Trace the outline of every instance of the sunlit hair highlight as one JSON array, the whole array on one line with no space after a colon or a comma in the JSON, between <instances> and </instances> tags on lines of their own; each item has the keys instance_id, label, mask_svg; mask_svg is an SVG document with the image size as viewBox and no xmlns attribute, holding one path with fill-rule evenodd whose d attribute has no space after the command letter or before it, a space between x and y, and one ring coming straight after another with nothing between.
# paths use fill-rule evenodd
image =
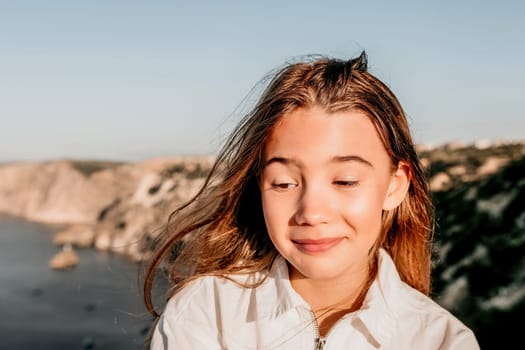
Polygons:
<instances>
[{"instance_id":1,"label":"sunlit hair highlight","mask_svg":"<svg viewBox=\"0 0 525 350\"><path fill-rule=\"evenodd\" d=\"M425 176L416 153L405 114L398 100L387 86L367 71L367 57L364 51L359 57L347 61L324 57L288 64L276 72L253 109L243 119L224 144L204 185L192 200L171 215L167 229L159 242L145 276L144 291L145 305L151 313L158 316L152 301L151 292L157 270L165 262L173 287L170 296L192 279L205 275L227 276L239 273L268 271L278 254L270 241L264 222L258 180L262 170L264 147L273 127L278 120L297 108L320 107L329 113L350 110L363 111L373 123L391 159L393 170L401 160L409 166L410 186L406 197L396 209L383 213L383 230L371 253L375 258L380 247L386 249L393 258L402 280L426 294L430 292L431 246L433 224L432 207Z\"/></svg>"}]
</instances>

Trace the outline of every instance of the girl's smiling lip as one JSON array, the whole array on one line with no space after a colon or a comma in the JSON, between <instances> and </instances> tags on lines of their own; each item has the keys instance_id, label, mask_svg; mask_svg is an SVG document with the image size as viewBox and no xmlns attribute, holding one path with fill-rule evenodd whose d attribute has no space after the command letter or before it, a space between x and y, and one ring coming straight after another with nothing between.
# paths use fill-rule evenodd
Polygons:
<instances>
[{"instance_id":1,"label":"girl's smiling lip","mask_svg":"<svg viewBox=\"0 0 525 350\"><path fill-rule=\"evenodd\" d=\"M292 239L292 241L297 248L302 251L306 253L322 253L334 247L340 243L345 237L331 237L333 238L311 239Z\"/></svg>"}]
</instances>

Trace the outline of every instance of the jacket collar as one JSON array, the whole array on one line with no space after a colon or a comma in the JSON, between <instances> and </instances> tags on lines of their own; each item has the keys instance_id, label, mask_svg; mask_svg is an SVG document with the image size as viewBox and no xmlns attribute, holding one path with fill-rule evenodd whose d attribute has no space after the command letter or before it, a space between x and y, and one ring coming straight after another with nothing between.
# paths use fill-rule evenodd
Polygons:
<instances>
[{"instance_id":1,"label":"jacket collar","mask_svg":"<svg viewBox=\"0 0 525 350\"><path fill-rule=\"evenodd\" d=\"M256 302L257 315L262 318L273 319L277 318L291 309L302 307L311 308L298 293L293 288L290 283L287 262L282 256L278 256L271 269L268 277L261 287L256 290L255 302Z\"/></svg>"},{"instance_id":2,"label":"jacket collar","mask_svg":"<svg viewBox=\"0 0 525 350\"><path fill-rule=\"evenodd\" d=\"M393 302L400 303L402 295L400 292L403 283L400 278L399 274L391 257L384 249L380 249L379 254L379 265L378 274L368 291L363 306L358 312L358 316L365 325L369 332L375 339L380 344L384 345L388 343L396 327L397 320L391 307Z\"/></svg>"},{"instance_id":3,"label":"jacket collar","mask_svg":"<svg viewBox=\"0 0 525 350\"><path fill-rule=\"evenodd\" d=\"M395 301L399 296L398 291L401 287L402 283L394 263L388 253L380 248L378 275L370 287L365 298L362 308L354 313L355 317L353 325L357 328L373 343L377 345L388 343L394 328L396 327L396 320L389 306L390 302ZM257 315L262 318L271 319L277 319L289 310L297 308L304 308L312 310L306 302L292 287L289 278L289 273L286 260L279 256L273 265L267 280L257 290L254 301L256 305Z\"/></svg>"}]
</instances>

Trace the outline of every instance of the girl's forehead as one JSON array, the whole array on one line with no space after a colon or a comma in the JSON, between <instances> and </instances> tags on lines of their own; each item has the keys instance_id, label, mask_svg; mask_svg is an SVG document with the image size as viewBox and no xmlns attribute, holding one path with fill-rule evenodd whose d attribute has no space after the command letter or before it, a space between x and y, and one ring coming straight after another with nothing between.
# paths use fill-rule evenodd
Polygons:
<instances>
[{"instance_id":1,"label":"girl's forehead","mask_svg":"<svg viewBox=\"0 0 525 350\"><path fill-rule=\"evenodd\" d=\"M367 114L358 110L347 110L335 112L328 112L320 107L301 107L280 116L272 127L266 141L267 144L273 142L295 141L306 136L337 136L346 135L345 139L352 140L361 135L371 137L379 137L374 124Z\"/></svg>"},{"instance_id":2,"label":"girl's forehead","mask_svg":"<svg viewBox=\"0 0 525 350\"><path fill-rule=\"evenodd\" d=\"M350 110L333 113L329 113L318 107L312 108L299 108L282 116L272 129L265 145L265 159L273 157L282 157L298 159L325 159L353 155L378 161L383 160L389 160L388 155L374 124L368 116L363 112L355 110Z\"/></svg>"}]
</instances>

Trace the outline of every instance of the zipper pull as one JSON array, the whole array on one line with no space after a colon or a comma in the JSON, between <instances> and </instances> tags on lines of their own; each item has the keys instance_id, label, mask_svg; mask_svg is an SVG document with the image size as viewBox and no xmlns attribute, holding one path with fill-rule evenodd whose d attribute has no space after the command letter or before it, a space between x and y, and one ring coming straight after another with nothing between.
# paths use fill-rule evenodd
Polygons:
<instances>
[{"instance_id":1,"label":"zipper pull","mask_svg":"<svg viewBox=\"0 0 525 350\"><path fill-rule=\"evenodd\" d=\"M316 339L315 349L313 350L323 350L324 346L326 342L326 339L320 337Z\"/></svg>"}]
</instances>

